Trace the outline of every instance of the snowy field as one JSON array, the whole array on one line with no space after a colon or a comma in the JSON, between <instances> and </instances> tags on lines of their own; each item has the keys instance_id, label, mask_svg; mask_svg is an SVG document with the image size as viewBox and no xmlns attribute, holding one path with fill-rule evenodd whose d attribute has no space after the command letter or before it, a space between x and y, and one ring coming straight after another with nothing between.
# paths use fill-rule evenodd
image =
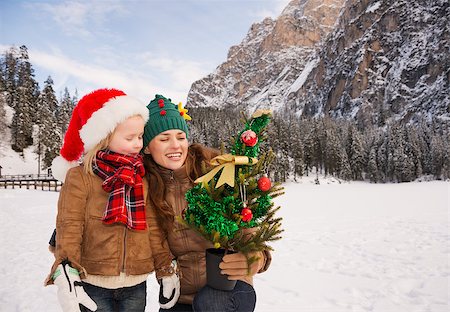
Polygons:
<instances>
[{"instance_id":1,"label":"snowy field","mask_svg":"<svg viewBox=\"0 0 450 312\"><path fill-rule=\"evenodd\" d=\"M280 214L283 218L284 238L274 244L273 262L268 272L257 276L255 283L258 299L256 311L347 312L367 311L386 312L450 312L450 295L449 291L450 269L449 204L450 182L430 182L376 185L365 183L338 184L325 181L317 186L304 179L302 183L286 183L286 195L276 200L282 207ZM56 286L43 287L43 283L52 262L52 257L46 246L54 225L58 193L45 191L0 189L0 217L2 224L0 231L0 241L3 249L0 255L0 311L60 311L56 296ZM157 287L151 275L150 280L147 311L157 311L156 295Z\"/></svg>"}]
</instances>

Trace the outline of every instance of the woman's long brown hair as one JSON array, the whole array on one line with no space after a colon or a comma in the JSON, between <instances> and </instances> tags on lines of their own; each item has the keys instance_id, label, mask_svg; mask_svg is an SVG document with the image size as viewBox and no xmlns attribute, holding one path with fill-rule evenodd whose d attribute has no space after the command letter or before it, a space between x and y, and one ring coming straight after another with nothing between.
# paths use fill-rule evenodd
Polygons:
<instances>
[{"instance_id":1,"label":"woman's long brown hair","mask_svg":"<svg viewBox=\"0 0 450 312\"><path fill-rule=\"evenodd\" d=\"M144 154L144 163L149 184L149 189L148 196L151 204L154 208L156 212L158 222L163 231L167 233L173 229L174 219L174 214L173 210L165 200L165 191L166 189L161 174L161 167L156 164L151 155ZM202 169L202 163L211 159L219 154L219 151L214 149L209 148L197 143L192 143L188 149L188 154L185 163L185 168L188 176L192 183L203 174ZM209 165L206 162L205 165Z\"/></svg>"}]
</instances>

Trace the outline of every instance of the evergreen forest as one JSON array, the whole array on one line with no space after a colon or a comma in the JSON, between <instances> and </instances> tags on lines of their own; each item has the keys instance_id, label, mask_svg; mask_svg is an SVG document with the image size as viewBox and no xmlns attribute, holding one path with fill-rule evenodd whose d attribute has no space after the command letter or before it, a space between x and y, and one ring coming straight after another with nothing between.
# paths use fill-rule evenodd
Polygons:
<instances>
[{"instance_id":1,"label":"evergreen forest","mask_svg":"<svg viewBox=\"0 0 450 312\"><path fill-rule=\"evenodd\" d=\"M327 117L315 118L298 116L285 109L274 112L273 120L268 130L268 145L275 152L276 158L270 171L274 180L283 182L289 179L296 180L302 176L319 175L332 176L341 180L363 180L375 183L406 182L421 178L446 180L450 178L450 137L448 126L441 122L437 123L425 119L413 124L395 120L381 127L360 128L355 120L338 120ZM27 47L12 47L0 56L0 135L3 139L9 127L11 148L21 155L25 148L33 146L42 170L48 168L53 158L57 156L73 109L78 99L78 94L71 95L66 87L60 95L55 93L53 79L49 76L41 88L35 78L33 66L30 62ZM241 125L242 112L246 107L198 108L188 106L189 112L193 119L190 123L190 137L192 141L219 148Z\"/></svg>"}]
</instances>

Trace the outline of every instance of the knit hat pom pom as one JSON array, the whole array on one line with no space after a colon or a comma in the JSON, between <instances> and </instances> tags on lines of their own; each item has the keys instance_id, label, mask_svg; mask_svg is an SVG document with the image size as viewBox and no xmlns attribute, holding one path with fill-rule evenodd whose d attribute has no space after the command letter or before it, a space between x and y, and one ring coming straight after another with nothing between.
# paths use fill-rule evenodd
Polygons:
<instances>
[{"instance_id":1,"label":"knit hat pom pom","mask_svg":"<svg viewBox=\"0 0 450 312\"><path fill-rule=\"evenodd\" d=\"M69 169L70 169L79 165L78 161L68 161L61 156L57 156L52 162L51 168L53 177L58 180L62 182L66 181L65 180L66 175Z\"/></svg>"}]
</instances>

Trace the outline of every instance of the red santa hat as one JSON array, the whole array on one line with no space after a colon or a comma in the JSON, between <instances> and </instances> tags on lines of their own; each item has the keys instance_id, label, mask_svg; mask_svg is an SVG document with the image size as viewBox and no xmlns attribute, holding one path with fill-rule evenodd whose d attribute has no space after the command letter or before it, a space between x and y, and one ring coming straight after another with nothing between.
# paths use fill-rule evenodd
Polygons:
<instances>
[{"instance_id":1,"label":"red santa hat","mask_svg":"<svg viewBox=\"0 0 450 312\"><path fill-rule=\"evenodd\" d=\"M63 145L60 151L60 155L53 160L51 168L53 176L60 181L64 182L66 174L69 169L78 165L78 162L83 153L89 151L94 147L103 139L107 137L109 133L113 132L117 125L129 118L135 115L141 115L145 122L149 119L149 113L145 104L134 98L127 95L122 91L115 89L99 89L88 94L81 98L73 110L71 119L65 135Z\"/></svg>"}]
</instances>

